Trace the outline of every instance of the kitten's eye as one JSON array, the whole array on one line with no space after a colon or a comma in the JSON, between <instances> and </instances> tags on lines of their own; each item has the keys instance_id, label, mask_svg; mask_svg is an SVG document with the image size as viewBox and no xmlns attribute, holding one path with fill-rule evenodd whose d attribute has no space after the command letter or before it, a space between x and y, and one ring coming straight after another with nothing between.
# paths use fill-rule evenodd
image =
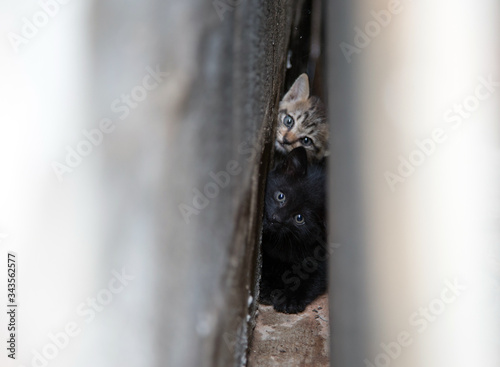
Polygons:
<instances>
[{"instance_id":1,"label":"kitten's eye","mask_svg":"<svg viewBox=\"0 0 500 367\"><path fill-rule=\"evenodd\" d=\"M284 125L289 128L293 126L294 125L294 121L292 117L290 115L286 115L283 120Z\"/></svg>"},{"instance_id":2,"label":"kitten's eye","mask_svg":"<svg viewBox=\"0 0 500 367\"><path fill-rule=\"evenodd\" d=\"M298 214L294 217L296 223L300 225L304 224L305 222L305 220L303 216L304 215Z\"/></svg>"},{"instance_id":3,"label":"kitten's eye","mask_svg":"<svg viewBox=\"0 0 500 367\"><path fill-rule=\"evenodd\" d=\"M308 137L305 137L301 139L302 144L305 146L307 146L311 144L312 143L312 139Z\"/></svg>"},{"instance_id":4,"label":"kitten's eye","mask_svg":"<svg viewBox=\"0 0 500 367\"><path fill-rule=\"evenodd\" d=\"M285 194L280 191L279 191L275 193L275 199L279 202L281 203L285 201L286 197L285 199Z\"/></svg>"}]
</instances>

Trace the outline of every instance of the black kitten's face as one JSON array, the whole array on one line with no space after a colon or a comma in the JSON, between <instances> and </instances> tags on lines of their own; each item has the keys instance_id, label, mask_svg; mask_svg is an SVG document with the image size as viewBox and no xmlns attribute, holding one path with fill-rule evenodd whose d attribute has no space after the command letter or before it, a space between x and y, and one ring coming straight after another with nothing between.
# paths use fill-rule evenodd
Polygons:
<instances>
[{"instance_id":1,"label":"black kitten's face","mask_svg":"<svg viewBox=\"0 0 500 367\"><path fill-rule=\"evenodd\" d=\"M263 223L263 232L265 239L266 250L277 257L290 259L299 254L303 254L316 242L324 231L324 174L320 172L307 172L307 158L304 148L298 148L288 155L285 161L270 174L267 185L265 203L265 213Z\"/></svg>"},{"instance_id":2,"label":"black kitten's face","mask_svg":"<svg viewBox=\"0 0 500 367\"><path fill-rule=\"evenodd\" d=\"M296 182L284 182L283 177L271 177L266 194L264 225L264 230L271 230L279 236L288 234L298 236L306 233L309 226L314 224L315 216L308 205L307 197L307 193L301 190L301 185Z\"/></svg>"}]
</instances>

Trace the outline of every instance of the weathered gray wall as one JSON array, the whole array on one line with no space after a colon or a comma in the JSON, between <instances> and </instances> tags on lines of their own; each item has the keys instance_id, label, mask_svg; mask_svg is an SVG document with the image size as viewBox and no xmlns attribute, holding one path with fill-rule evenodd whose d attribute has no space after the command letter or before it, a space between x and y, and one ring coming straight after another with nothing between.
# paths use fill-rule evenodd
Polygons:
<instances>
[{"instance_id":1,"label":"weathered gray wall","mask_svg":"<svg viewBox=\"0 0 500 367\"><path fill-rule=\"evenodd\" d=\"M106 214L114 228L108 239L115 246L105 250L107 260L127 259L144 288L140 299L123 306L119 316L131 322L130 335L108 334L124 347L121 363L133 365L128 357L138 350L132 341L143 335L140 353L154 352L145 359L158 366L234 366L245 361L246 337L251 328L247 322L247 314L253 315L255 307L255 265L259 238L263 187L271 152L272 124L285 72L286 50L295 6L293 1L240 0L217 12L212 1L120 1L96 2L95 59L94 100L98 101L97 115L109 114L109 102L141 82L147 65L169 74L121 124L106 143L103 172L105 179ZM227 186L218 186L210 173L228 172L228 163L234 171ZM205 202L193 203L195 191L208 189L214 195ZM143 226L139 233L129 233L139 221ZM197 213L182 215L189 205Z\"/></svg>"}]
</instances>

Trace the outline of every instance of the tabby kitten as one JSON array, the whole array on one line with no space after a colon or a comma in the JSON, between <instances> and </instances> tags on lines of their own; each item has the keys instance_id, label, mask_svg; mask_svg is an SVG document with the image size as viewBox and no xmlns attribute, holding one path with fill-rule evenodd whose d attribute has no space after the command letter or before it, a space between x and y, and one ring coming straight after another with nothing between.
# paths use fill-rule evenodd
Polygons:
<instances>
[{"instance_id":1,"label":"tabby kitten","mask_svg":"<svg viewBox=\"0 0 500 367\"><path fill-rule=\"evenodd\" d=\"M286 154L296 147L302 146L306 149L309 161L319 161L328 155L328 139L329 131L323 104L318 97L313 96L309 97L309 82L307 74L304 73L299 76L290 89L279 103L279 108L277 134L275 144L276 150L282 154Z\"/></svg>"},{"instance_id":2,"label":"tabby kitten","mask_svg":"<svg viewBox=\"0 0 500 367\"><path fill-rule=\"evenodd\" d=\"M326 290L326 265L325 188L325 172L322 164L308 164L305 147L300 147L293 150L269 175L266 189L262 239L262 265L259 301L264 304L272 305L277 312L296 313L303 311L307 305Z\"/></svg>"}]
</instances>

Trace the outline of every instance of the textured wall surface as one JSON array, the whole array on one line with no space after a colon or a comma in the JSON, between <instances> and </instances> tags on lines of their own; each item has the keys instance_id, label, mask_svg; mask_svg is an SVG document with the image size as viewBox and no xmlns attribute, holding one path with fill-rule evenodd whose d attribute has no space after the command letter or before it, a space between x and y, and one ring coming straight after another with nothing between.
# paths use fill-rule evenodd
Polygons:
<instances>
[{"instance_id":1,"label":"textured wall surface","mask_svg":"<svg viewBox=\"0 0 500 367\"><path fill-rule=\"evenodd\" d=\"M260 305L254 335L250 345L248 367L310 366L319 367L329 367L329 320L328 295L321 296L309 305L304 312L297 314L288 314L276 312L271 306Z\"/></svg>"},{"instance_id":2,"label":"textured wall surface","mask_svg":"<svg viewBox=\"0 0 500 367\"><path fill-rule=\"evenodd\" d=\"M107 214L115 228L109 240L123 244L108 250L109 261L125 256L140 280L144 281L143 297L120 308L114 318L131 319L129 336L123 338L108 330L107 336L119 341L125 352L118 360L127 365L142 331L147 333L142 342L158 357L150 363L160 366L233 366L244 362L255 305L255 266L259 241L264 179L267 173L271 151L272 124L285 73L286 51L292 21L294 1L210 1L192 0L186 1L105 2L96 4L95 12L98 22L94 36L96 51L94 82L100 94L96 100L107 102L97 108L101 111L109 111L109 101L140 82L150 66L166 74L158 87L148 93L148 98L133 109L125 124L106 142L104 175L108 184L104 194L109 208L114 208ZM142 233L131 233L138 222L143 224ZM124 197L131 209L124 210ZM116 360L110 359L110 365L116 365Z\"/></svg>"}]
</instances>

